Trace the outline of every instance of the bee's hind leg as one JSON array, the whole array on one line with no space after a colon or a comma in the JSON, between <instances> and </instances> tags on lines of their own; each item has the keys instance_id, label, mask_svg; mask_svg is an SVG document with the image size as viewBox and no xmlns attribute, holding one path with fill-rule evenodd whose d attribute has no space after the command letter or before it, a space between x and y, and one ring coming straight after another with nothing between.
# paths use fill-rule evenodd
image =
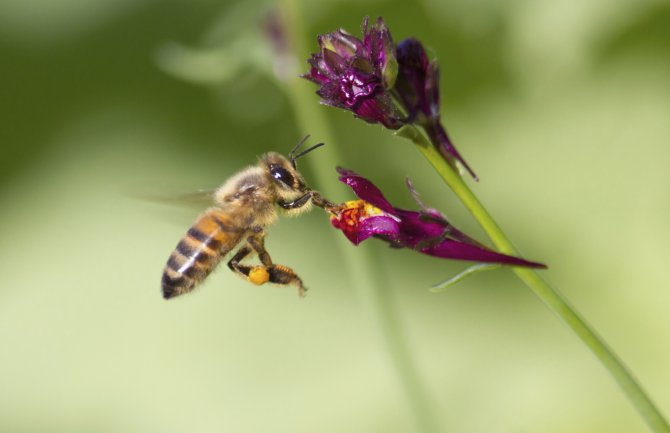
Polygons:
<instances>
[{"instance_id":1,"label":"bee's hind leg","mask_svg":"<svg viewBox=\"0 0 670 433\"><path fill-rule=\"evenodd\" d=\"M268 280L266 278L263 282L259 275L254 276L254 269L259 267L257 266L243 265L239 263L247 256L252 253L252 249L249 245L245 245L237 251L227 264L230 269L234 272L248 280L256 284L262 284Z\"/></svg>"},{"instance_id":2,"label":"bee's hind leg","mask_svg":"<svg viewBox=\"0 0 670 433\"><path fill-rule=\"evenodd\" d=\"M273 283L286 285L291 284L297 286L299 295L301 297L305 297L307 289L304 285L302 281L291 268L281 265L272 265L267 268L269 275L269 281Z\"/></svg>"},{"instance_id":3,"label":"bee's hind leg","mask_svg":"<svg viewBox=\"0 0 670 433\"><path fill-rule=\"evenodd\" d=\"M248 245L256 251L263 266L252 267L248 275L248 279L256 284L262 284L268 281L272 283L285 285L290 284L297 286L300 296L304 297L307 290L302 281L291 268L281 265L273 264L271 259L264 245L264 232L260 231L258 233L251 236L247 239ZM254 277L258 278L258 282L253 280Z\"/></svg>"},{"instance_id":4,"label":"bee's hind leg","mask_svg":"<svg viewBox=\"0 0 670 433\"><path fill-rule=\"evenodd\" d=\"M270 282L280 284L295 284L298 286L300 295L304 296L305 289L299 277L289 268L279 265L272 264L269 255L263 250L259 255L263 264L261 265L248 265L239 263L253 251L251 245L245 245L234 255L228 263L228 267L234 272L255 285L261 285Z\"/></svg>"}]
</instances>

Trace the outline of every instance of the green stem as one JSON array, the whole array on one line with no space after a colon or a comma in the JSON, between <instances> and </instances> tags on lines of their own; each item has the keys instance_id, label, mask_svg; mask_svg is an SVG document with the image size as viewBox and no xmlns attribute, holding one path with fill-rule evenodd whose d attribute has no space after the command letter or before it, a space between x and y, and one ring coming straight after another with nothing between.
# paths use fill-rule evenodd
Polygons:
<instances>
[{"instance_id":1,"label":"green stem","mask_svg":"<svg viewBox=\"0 0 670 433\"><path fill-rule=\"evenodd\" d=\"M369 249L359 249L355 255L349 253L351 246L343 239L338 239L337 244L341 249L348 275L352 283L366 299L376 320L393 365L400 381L420 432L427 433L436 433L441 431L431 404L428 391L420 376L401 323L397 307L379 266ZM316 97L311 87L300 79L294 78L282 83L300 129L311 133L316 138L329 144L335 143L331 129L323 116ZM299 0L278 0L278 12L291 47L297 58L306 59L307 53L304 45L305 35ZM335 161L343 161L338 155L337 146L328 146L329 159L315 157L310 160L313 176L325 197L335 196L333 185Z\"/></svg>"},{"instance_id":2,"label":"green stem","mask_svg":"<svg viewBox=\"0 0 670 433\"><path fill-rule=\"evenodd\" d=\"M663 416L627 368L602 339L568 303L559 292L542 279L536 270L519 267L512 267L513 272L556 314L572 329L601 362L614 378L642 417L652 430L657 433L670 433L670 426ZM455 193L486 232L496 246L501 252L512 255L518 255L517 250L457 172L451 167L423 134L413 127L406 127L398 134L412 140L420 151L447 184Z\"/></svg>"}]
</instances>

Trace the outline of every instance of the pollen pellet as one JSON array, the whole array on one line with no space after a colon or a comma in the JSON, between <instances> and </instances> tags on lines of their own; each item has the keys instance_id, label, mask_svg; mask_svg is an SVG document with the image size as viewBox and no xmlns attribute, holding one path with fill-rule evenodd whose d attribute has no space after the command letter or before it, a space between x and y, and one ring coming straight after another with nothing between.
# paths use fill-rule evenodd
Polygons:
<instances>
[{"instance_id":1,"label":"pollen pellet","mask_svg":"<svg viewBox=\"0 0 670 433\"><path fill-rule=\"evenodd\" d=\"M262 267L254 267L249 273L248 280L253 283L257 285L261 285L269 281L270 276L266 268Z\"/></svg>"}]
</instances>

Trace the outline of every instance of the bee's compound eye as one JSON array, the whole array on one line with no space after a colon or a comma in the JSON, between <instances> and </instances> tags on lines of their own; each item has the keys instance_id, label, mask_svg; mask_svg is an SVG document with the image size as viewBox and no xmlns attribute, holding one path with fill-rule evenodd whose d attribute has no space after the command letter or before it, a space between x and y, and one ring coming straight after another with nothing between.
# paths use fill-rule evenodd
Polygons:
<instances>
[{"instance_id":1,"label":"bee's compound eye","mask_svg":"<svg viewBox=\"0 0 670 433\"><path fill-rule=\"evenodd\" d=\"M292 186L294 182L294 178L287 170L280 166L274 164L270 166L270 172L273 178L283 183L288 186Z\"/></svg>"}]
</instances>

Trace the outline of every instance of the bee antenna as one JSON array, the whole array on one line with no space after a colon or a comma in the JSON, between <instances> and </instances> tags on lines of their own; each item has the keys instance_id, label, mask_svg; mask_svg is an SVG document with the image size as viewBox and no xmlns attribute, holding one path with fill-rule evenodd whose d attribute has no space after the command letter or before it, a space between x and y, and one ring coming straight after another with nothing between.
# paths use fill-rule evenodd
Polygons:
<instances>
[{"instance_id":1,"label":"bee antenna","mask_svg":"<svg viewBox=\"0 0 670 433\"><path fill-rule=\"evenodd\" d=\"M300 140L294 148L289 152L288 156L291 163L294 169L297 168L296 160L301 157L315 149L324 145L325 143L321 142L307 149L302 151L296 155L295 154L311 135L308 134Z\"/></svg>"},{"instance_id":2,"label":"bee antenna","mask_svg":"<svg viewBox=\"0 0 670 433\"><path fill-rule=\"evenodd\" d=\"M316 149L324 145L325 145L325 143L321 142L305 150L304 150L297 155L294 156L291 160L294 166L296 165L295 160Z\"/></svg>"},{"instance_id":3,"label":"bee antenna","mask_svg":"<svg viewBox=\"0 0 670 433\"><path fill-rule=\"evenodd\" d=\"M310 135L308 134L307 134L300 140L288 154L289 160L293 163L296 158L298 157L294 157L295 152L309 139Z\"/></svg>"}]
</instances>

